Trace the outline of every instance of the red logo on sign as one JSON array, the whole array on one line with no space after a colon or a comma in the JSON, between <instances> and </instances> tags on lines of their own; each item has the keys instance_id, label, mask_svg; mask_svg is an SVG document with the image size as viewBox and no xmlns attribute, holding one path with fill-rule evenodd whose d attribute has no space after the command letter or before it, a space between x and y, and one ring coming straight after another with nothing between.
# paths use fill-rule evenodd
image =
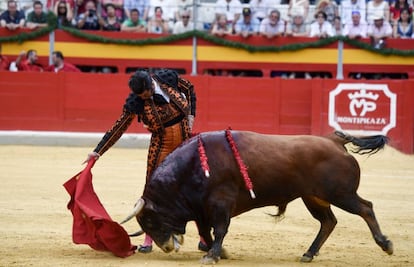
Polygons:
<instances>
[{"instance_id":1,"label":"red logo on sign","mask_svg":"<svg viewBox=\"0 0 414 267\"><path fill-rule=\"evenodd\" d=\"M329 99L329 125L338 130L346 131L352 134L356 133L369 135L374 134L381 134L386 135L388 131L396 126L396 95L388 90L388 86L384 84L344 84L340 83L334 90L330 92Z\"/></svg>"}]
</instances>

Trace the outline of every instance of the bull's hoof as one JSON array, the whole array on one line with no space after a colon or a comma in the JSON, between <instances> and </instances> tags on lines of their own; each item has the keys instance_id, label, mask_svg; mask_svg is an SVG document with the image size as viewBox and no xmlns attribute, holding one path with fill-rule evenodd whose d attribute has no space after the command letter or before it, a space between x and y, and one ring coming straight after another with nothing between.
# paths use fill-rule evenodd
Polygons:
<instances>
[{"instance_id":1,"label":"bull's hoof","mask_svg":"<svg viewBox=\"0 0 414 267\"><path fill-rule=\"evenodd\" d=\"M300 260L302 262L311 262L313 260L313 256L307 253L305 253Z\"/></svg>"},{"instance_id":2,"label":"bull's hoof","mask_svg":"<svg viewBox=\"0 0 414 267\"><path fill-rule=\"evenodd\" d=\"M386 242L386 247L382 249L389 255L392 255L393 253L393 245L392 241L388 240Z\"/></svg>"},{"instance_id":3,"label":"bull's hoof","mask_svg":"<svg viewBox=\"0 0 414 267\"><path fill-rule=\"evenodd\" d=\"M216 258L208 256L209 255L205 255L200 261L201 264L205 265L209 265L216 264L219 260L221 258Z\"/></svg>"}]
</instances>

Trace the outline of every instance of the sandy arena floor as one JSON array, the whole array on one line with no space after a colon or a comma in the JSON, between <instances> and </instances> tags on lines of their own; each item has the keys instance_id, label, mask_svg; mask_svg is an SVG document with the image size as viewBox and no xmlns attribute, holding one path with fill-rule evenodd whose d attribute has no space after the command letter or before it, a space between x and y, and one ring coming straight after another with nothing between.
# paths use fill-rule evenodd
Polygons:
<instances>
[{"instance_id":1,"label":"sandy arena floor","mask_svg":"<svg viewBox=\"0 0 414 267\"><path fill-rule=\"evenodd\" d=\"M224 241L224 246L230 254L231 259L219 261L219 266L385 266L414 266L414 156L404 155L389 147L370 157L357 157L361 165L362 176L359 194L374 203L374 209L382 230L394 243L394 255L388 256L375 243L365 222L359 217L334 208L338 221L337 227L320 251L320 255L310 264L302 264L297 261L307 249L316 235L319 228L318 222L313 219L300 200L293 201L288 207L285 219L277 223L266 212L275 213L275 209L271 207L257 209L233 218L229 232ZM74 245L71 239L72 215L66 208L69 197L62 184L83 168L82 162L91 148L16 146L0 146L0 238L0 266L149 266L200 266L199 260L203 253L196 250L198 239L194 223L188 224L185 242L178 253L165 254L158 247L149 255L136 254L124 259L115 257L110 253L94 251L86 245ZM102 202L113 219L119 221L126 216L143 190L145 171L146 150L112 148L98 161L93 169L95 189ZM132 232L138 229L136 222L132 220L125 225L127 231ZM137 245L144 241L142 236L131 239Z\"/></svg>"}]
</instances>

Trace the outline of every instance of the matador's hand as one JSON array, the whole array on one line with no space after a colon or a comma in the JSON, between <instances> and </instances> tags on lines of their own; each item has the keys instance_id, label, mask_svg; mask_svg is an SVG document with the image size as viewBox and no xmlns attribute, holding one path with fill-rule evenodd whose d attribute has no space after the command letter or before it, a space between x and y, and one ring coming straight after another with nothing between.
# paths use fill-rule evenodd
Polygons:
<instances>
[{"instance_id":1,"label":"matador's hand","mask_svg":"<svg viewBox=\"0 0 414 267\"><path fill-rule=\"evenodd\" d=\"M81 164L84 164L88 162L93 158L96 158L94 159L98 160L100 156L97 152L92 152L88 153L87 159Z\"/></svg>"}]
</instances>

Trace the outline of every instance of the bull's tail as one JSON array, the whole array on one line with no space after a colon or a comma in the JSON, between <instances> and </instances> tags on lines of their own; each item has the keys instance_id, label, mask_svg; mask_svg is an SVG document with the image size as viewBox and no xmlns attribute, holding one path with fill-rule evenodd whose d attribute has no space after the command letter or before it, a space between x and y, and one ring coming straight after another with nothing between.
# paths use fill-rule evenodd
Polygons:
<instances>
[{"instance_id":1,"label":"bull's tail","mask_svg":"<svg viewBox=\"0 0 414 267\"><path fill-rule=\"evenodd\" d=\"M384 148L384 146L389 142L389 138L383 135L379 135L362 137L355 137L344 133L339 131L335 131L334 135L330 136L330 140L331 139L344 145L348 143L352 143L354 147L350 149L351 152L361 154L361 155L368 154L373 154Z\"/></svg>"}]
</instances>

